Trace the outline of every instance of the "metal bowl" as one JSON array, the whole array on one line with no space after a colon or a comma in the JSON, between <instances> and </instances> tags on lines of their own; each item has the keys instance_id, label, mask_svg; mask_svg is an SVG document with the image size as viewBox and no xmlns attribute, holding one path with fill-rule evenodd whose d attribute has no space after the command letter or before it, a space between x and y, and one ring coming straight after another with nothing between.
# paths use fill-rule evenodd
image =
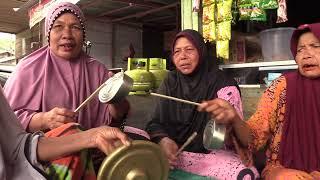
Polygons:
<instances>
[{"instance_id":1,"label":"metal bowl","mask_svg":"<svg viewBox=\"0 0 320 180\"><path fill-rule=\"evenodd\" d=\"M105 103L115 103L119 102L126 97L129 93L133 85L133 79L132 79L127 75L123 72L119 72L110 78L105 82L105 86L99 91L99 98L100 102Z\"/></svg>"},{"instance_id":2,"label":"metal bowl","mask_svg":"<svg viewBox=\"0 0 320 180\"><path fill-rule=\"evenodd\" d=\"M213 120L209 120L204 130L203 139L203 143L204 147L208 150L220 149L224 147L224 143L225 137L226 129L225 125L218 124Z\"/></svg>"}]
</instances>

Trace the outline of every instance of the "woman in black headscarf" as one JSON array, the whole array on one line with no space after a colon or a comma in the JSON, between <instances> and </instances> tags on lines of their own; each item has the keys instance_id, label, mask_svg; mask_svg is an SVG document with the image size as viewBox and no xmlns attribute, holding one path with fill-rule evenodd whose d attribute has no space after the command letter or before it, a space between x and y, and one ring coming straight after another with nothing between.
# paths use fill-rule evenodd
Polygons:
<instances>
[{"instance_id":1,"label":"woman in black headscarf","mask_svg":"<svg viewBox=\"0 0 320 180\"><path fill-rule=\"evenodd\" d=\"M210 118L210 114L197 111L197 107L190 105L163 99L157 99L156 108L146 129L150 136L152 141L158 143L163 149L166 154L171 165L186 171L200 175L226 179L236 179L240 171L245 167L237 157L233 153L222 150L210 152L203 147L203 133L206 125ZM191 30L185 30L177 34L173 42L172 51L172 58L177 70L170 72L158 90L159 93L195 102L200 102L217 98L225 99L233 105L237 111L240 117L243 117L239 88L234 80L228 77L214 65L214 60L209 57L203 38L197 31ZM184 152L177 157L176 154L179 148L188 138L193 132L197 132L198 134L191 144L186 147Z\"/></svg>"}]
</instances>

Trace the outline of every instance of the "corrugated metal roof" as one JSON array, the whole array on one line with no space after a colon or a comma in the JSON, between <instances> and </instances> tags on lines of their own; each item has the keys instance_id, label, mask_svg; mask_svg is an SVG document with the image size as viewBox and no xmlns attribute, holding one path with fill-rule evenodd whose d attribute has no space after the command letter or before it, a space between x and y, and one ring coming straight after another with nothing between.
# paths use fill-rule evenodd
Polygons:
<instances>
[{"instance_id":1,"label":"corrugated metal roof","mask_svg":"<svg viewBox=\"0 0 320 180\"><path fill-rule=\"evenodd\" d=\"M176 8L180 8L178 4L173 4L181 1L177 0L149 0L151 1L143 0L81 0L78 4L84 12L87 17L106 20L106 19L115 23L137 23L156 28L164 28L176 27L171 24L180 24L176 22L176 16L181 14ZM39 2L38 0L0 0L0 32L17 33L29 28L28 23L27 8L28 9ZM15 12L13 8L21 7L19 11Z\"/></svg>"}]
</instances>

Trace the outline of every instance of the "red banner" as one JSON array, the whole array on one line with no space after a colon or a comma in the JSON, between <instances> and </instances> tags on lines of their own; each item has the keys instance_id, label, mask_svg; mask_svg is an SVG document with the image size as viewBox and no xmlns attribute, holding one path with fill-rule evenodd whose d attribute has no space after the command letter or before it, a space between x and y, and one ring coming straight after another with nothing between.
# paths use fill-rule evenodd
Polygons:
<instances>
[{"instance_id":1,"label":"red banner","mask_svg":"<svg viewBox=\"0 0 320 180\"><path fill-rule=\"evenodd\" d=\"M32 27L46 17L47 13L52 6L56 3L63 2L70 2L75 4L80 1L78 0L40 0L42 1L38 4L37 4L30 9L29 9L28 13L29 17L29 24L30 28Z\"/></svg>"}]
</instances>

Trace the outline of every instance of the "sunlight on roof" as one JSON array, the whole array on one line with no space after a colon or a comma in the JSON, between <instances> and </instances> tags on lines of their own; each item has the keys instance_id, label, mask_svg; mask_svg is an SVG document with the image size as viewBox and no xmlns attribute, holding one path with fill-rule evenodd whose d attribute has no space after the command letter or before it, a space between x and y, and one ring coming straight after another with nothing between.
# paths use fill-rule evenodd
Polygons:
<instances>
[{"instance_id":1,"label":"sunlight on roof","mask_svg":"<svg viewBox=\"0 0 320 180\"><path fill-rule=\"evenodd\" d=\"M15 34L6 33L0 32L0 38L3 39L8 39L15 40Z\"/></svg>"},{"instance_id":2,"label":"sunlight on roof","mask_svg":"<svg viewBox=\"0 0 320 180\"><path fill-rule=\"evenodd\" d=\"M2 63L9 64L14 64L16 63L15 56L15 42L16 38L15 34L12 34L0 32L0 64L4 64Z\"/></svg>"}]
</instances>

